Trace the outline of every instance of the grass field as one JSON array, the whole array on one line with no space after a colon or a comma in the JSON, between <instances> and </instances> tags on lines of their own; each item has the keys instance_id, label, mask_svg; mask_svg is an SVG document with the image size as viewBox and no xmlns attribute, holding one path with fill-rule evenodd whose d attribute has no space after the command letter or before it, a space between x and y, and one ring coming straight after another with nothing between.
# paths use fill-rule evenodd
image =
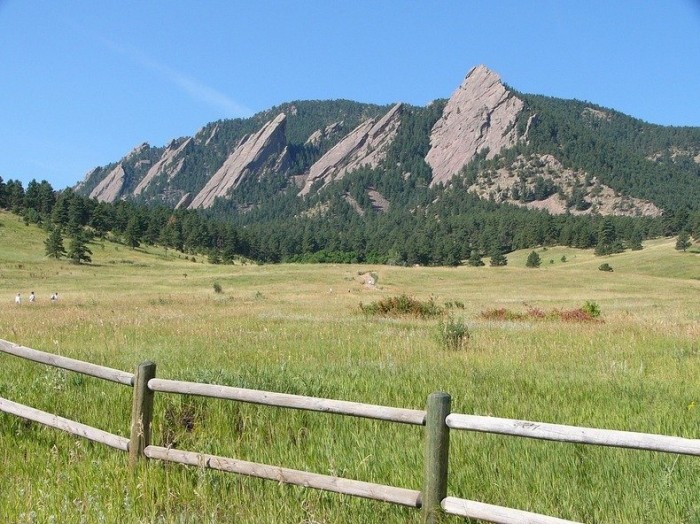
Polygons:
<instances>
[{"instance_id":1,"label":"grass field","mask_svg":"<svg viewBox=\"0 0 700 524\"><path fill-rule=\"evenodd\" d=\"M145 359L157 362L157 376L402 407L423 409L429 393L441 390L452 394L452 411L697 438L700 432L700 254L676 252L674 239L653 240L641 251L600 258L587 251L568 248L539 249L542 267L525 269L528 251L509 254L506 268L412 268L348 265L210 265L161 248L131 249L107 242L91 244L94 264L80 266L44 258L44 233L0 212L0 337L18 344L129 371ZM91 522L400 523L421 521L417 510L227 474L152 461L131 472L124 454L0 413L0 514L5 522ZM454 432L451 439L449 495L587 522L700 522L700 458L524 440L500 436ZM423 465L421 428L198 398L157 394L153 443L419 490ZM126 436L129 432L131 389L0 354L0 396ZM471 336L464 350L447 351L436 337L439 319L365 317L358 305L402 294L442 304L462 302L451 314L468 325ZM493 308L553 310L578 307L592 300L602 309L602 323L570 323L552 320L500 322L482 319L480 312ZM26 298L33 289L38 302L14 306L17 291ZM379 275L376 287L364 286L360 275L370 271ZM602 261L614 267L612 273L597 270ZM59 292L59 303L49 303L51 292Z\"/></svg>"}]
</instances>

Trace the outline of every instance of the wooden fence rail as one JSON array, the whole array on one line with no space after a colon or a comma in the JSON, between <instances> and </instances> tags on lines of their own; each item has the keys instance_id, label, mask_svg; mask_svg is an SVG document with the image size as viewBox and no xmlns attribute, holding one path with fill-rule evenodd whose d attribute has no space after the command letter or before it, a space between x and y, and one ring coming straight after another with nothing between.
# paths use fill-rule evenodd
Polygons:
<instances>
[{"instance_id":1,"label":"wooden fence rail","mask_svg":"<svg viewBox=\"0 0 700 524\"><path fill-rule=\"evenodd\" d=\"M529 523L534 524L576 524L559 518L447 496L450 429L492 433L534 439L648 450L700 456L700 440L669 436L543 423L454 413L450 413L450 396L445 393L433 393L428 397L426 410L408 409L215 385L155 378L155 363L149 362L141 363L134 374L35 350L0 340L0 352L129 386L134 388L130 439L1 398L0 411L46 425L129 453L131 464L142 457L225 471L421 509L423 524L440 523L445 514L484 520L499 524ZM421 491L360 481L188 451L165 448L150 444L150 430L154 396L156 392L196 395L235 401L367 418L425 427L425 450L424 479Z\"/></svg>"},{"instance_id":2,"label":"wooden fence rail","mask_svg":"<svg viewBox=\"0 0 700 524\"><path fill-rule=\"evenodd\" d=\"M482 416L459 414L454 413L447 416L446 421L449 428L506 435L553 441L646 450L698 456L700 452L700 440L653 434L562 425Z\"/></svg>"},{"instance_id":3,"label":"wooden fence rail","mask_svg":"<svg viewBox=\"0 0 700 524\"><path fill-rule=\"evenodd\" d=\"M86 362L44 352L25 347L0 339L0 351L22 358L36 362L76 372L129 386L133 386L134 374Z\"/></svg>"},{"instance_id":4,"label":"wooden fence rail","mask_svg":"<svg viewBox=\"0 0 700 524\"><path fill-rule=\"evenodd\" d=\"M245 475L290 484L313 488L348 495L382 501L415 508L420 508L420 491L377 484L285 468L250 462L229 458L161 447L150 445L144 451L146 457Z\"/></svg>"},{"instance_id":5,"label":"wooden fence rail","mask_svg":"<svg viewBox=\"0 0 700 524\"><path fill-rule=\"evenodd\" d=\"M100 443L122 451L127 451L128 447L129 439L68 419L8 400L0 397L0 411L42 424L50 427L55 428L86 439Z\"/></svg>"},{"instance_id":6,"label":"wooden fence rail","mask_svg":"<svg viewBox=\"0 0 700 524\"><path fill-rule=\"evenodd\" d=\"M159 379L155 378L148 381L148 388L154 391L203 396L271 406L330 413L417 425L425 425L426 411L391 407L328 399L248 389L218 385Z\"/></svg>"}]
</instances>

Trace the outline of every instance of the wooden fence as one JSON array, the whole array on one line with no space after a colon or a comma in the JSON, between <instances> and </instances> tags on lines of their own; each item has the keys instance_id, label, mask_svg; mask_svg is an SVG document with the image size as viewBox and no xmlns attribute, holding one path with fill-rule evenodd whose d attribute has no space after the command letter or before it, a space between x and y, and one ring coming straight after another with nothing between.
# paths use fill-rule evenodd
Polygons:
<instances>
[{"instance_id":1,"label":"wooden fence","mask_svg":"<svg viewBox=\"0 0 700 524\"><path fill-rule=\"evenodd\" d=\"M439 523L445 514L478 519L496 523L564 524L574 522L549 516L448 496L447 487L450 429L483 432L545 440L658 451L700 456L700 440L658 435L570 426L454 413L450 411L451 399L448 394L439 392L429 395L425 410L406 409L232 387L155 378L156 365L150 361L140 364L134 374L35 350L0 340L0 351L21 358L134 387L130 437L115 435L90 426L0 398L1 411L76 435L128 453L132 464L144 458L155 459L235 473L421 509L423 523ZM151 445L151 422L153 414L153 397L156 392L202 396L235 401L373 419L424 427L424 476L421 490L390 486L245 461L224 457Z\"/></svg>"}]
</instances>

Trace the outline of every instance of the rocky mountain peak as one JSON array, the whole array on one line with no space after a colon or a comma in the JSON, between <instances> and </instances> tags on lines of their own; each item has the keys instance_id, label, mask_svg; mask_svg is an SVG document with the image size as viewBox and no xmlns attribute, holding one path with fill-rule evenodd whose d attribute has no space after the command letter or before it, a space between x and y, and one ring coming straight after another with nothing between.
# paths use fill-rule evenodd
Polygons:
<instances>
[{"instance_id":1,"label":"rocky mountain peak","mask_svg":"<svg viewBox=\"0 0 700 524\"><path fill-rule=\"evenodd\" d=\"M136 187L133 192L134 195L140 195L151 183L155 178L161 175L166 175L168 179L173 178L182 168L185 158L183 153L192 141L191 137L183 141L172 141L167 147L161 158L150 168L145 176Z\"/></svg>"},{"instance_id":2,"label":"rocky mountain peak","mask_svg":"<svg viewBox=\"0 0 700 524\"><path fill-rule=\"evenodd\" d=\"M273 120L269 121L256 133L244 137L237 145L224 163L210 179L201 191L194 198L187 208L191 209L212 207L216 197L224 197L239 185L245 177L252 174L259 176L268 170L285 170L288 160L285 133L286 117L285 113L280 113Z\"/></svg>"},{"instance_id":3,"label":"rocky mountain peak","mask_svg":"<svg viewBox=\"0 0 700 524\"><path fill-rule=\"evenodd\" d=\"M489 152L487 158L492 158L504 148L513 146L519 138L514 125L517 117L525 104L505 88L498 75L482 64L471 69L460 86L453 94L446 105L442 116L436 123L431 131L430 142L431 147L426 157L426 161L433 169L433 178L431 184L446 182L479 153L488 147Z\"/></svg>"},{"instance_id":4,"label":"rocky mountain peak","mask_svg":"<svg viewBox=\"0 0 700 524\"><path fill-rule=\"evenodd\" d=\"M100 201L109 202L114 202L119 196L124 185L126 175L122 163L120 163L114 168L108 174L92 191L89 196L90 198L94 198Z\"/></svg>"},{"instance_id":5,"label":"rocky mountain peak","mask_svg":"<svg viewBox=\"0 0 700 524\"><path fill-rule=\"evenodd\" d=\"M387 149L395 137L401 118L403 104L399 103L393 106L381 119L370 119L363 122L312 165L305 178L304 186L299 193L300 196L307 195L313 184L318 181L322 181L324 185L331 181L340 179L347 173L362 166L375 167L385 158Z\"/></svg>"}]
</instances>

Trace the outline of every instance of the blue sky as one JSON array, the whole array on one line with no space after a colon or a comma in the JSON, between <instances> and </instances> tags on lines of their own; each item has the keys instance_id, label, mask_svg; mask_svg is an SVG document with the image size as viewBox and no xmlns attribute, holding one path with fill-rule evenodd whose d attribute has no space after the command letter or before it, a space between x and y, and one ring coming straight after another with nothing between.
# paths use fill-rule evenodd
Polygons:
<instances>
[{"instance_id":1,"label":"blue sky","mask_svg":"<svg viewBox=\"0 0 700 524\"><path fill-rule=\"evenodd\" d=\"M143 141L159 147L177 137L191 135L211 120L249 116L279 103L301 99L345 99L384 104L400 101L422 106L437 98L449 97L472 66L484 63L518 91L590 101L656 124L700 126L700 0L572 1L368 1L336 2L329 0L202 0L198 2L61 0L0 0L0 176L5 180L48 180L56 190L76 184L90 168L116 161Z\"/></svg>"}]
</instances>

